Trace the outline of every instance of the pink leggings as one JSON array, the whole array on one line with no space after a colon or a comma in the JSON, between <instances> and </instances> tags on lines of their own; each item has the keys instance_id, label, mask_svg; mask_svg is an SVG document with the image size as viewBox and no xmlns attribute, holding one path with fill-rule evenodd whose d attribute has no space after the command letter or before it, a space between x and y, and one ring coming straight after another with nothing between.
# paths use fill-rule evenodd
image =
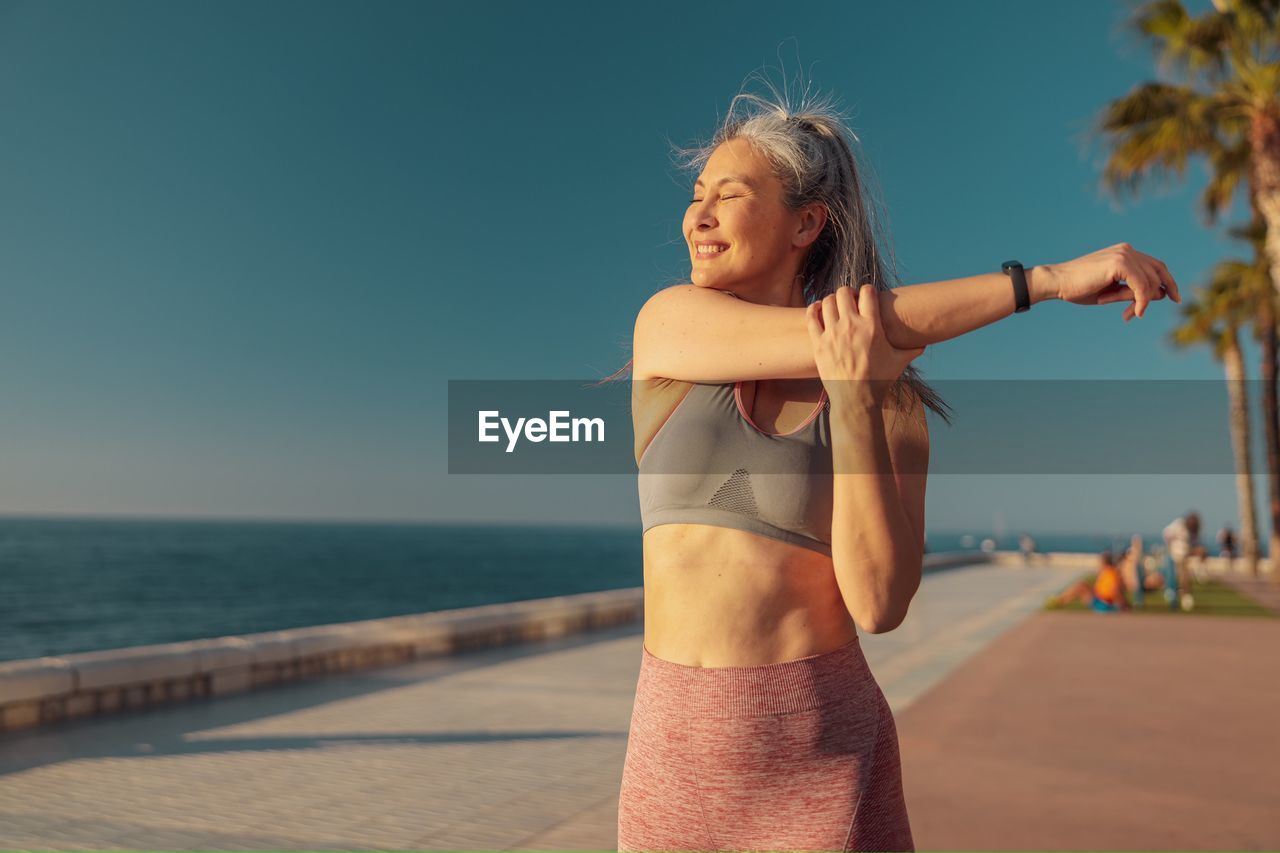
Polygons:
<instances>
[{"instance_id":1,"label":"pink leggings","mask_svg":"<svg viewBox=\"0 0 1280 853\"><path fill-rule=\"evenodd\" d=\"M902 789L896 726L889 706L855 639L837 650L797 659L759 666L691 667L652 656L644 645L619 799L617 850L623 851L817 850L828 851L915 851Z\"/></svg>"}]
</instances>

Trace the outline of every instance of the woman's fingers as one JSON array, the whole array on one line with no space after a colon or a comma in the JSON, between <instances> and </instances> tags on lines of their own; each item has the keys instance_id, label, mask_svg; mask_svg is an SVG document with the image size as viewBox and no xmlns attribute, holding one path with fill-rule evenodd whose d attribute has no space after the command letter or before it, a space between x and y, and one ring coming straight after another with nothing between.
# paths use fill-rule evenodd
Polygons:
<instances>
[{"instance_id":1,"label":"woman's fingers","mask_svg":"<svg viewBox=\"0 0 1280 853\"><path fill-rule=\"evenodd\" d=\"M1153 263L1159 271L1161 281L1165 289L1173 301L1180 304L1181 300L1180 292L1172 275L1165 264L1157 259L1152 259Z\"/></svg>"},{"instance_id":2,"label":"woman's fingers","mask_svg":"<svg viewBox=\"0 0 1280 853\"><path fill-rule=\"evenodd\" d=\"M1096 304L1103 305L1121 301L1132 301L1134 297L1132 292L1127 285L1121 283L1117 283L1109 286L1099 293L1096 299Z\"/></svg>"},{"instance_id":3,"label":"woman's fingers","mask_svg":"<svg viewBox=\"0 0 1280 853\"><path fill-rule=\"evenodd\" d=\"M1166 264L1154 257L1139 252L1153 272L1160 284L1174 302L1181 303L1180 292L1174 279Z\"/></svg>"},{"instance_id":4,"label":"woman's fingers","mask_svg":"<svg viewBox=\"0 0 1280 853\"><path fill-rule=\"evenodd\" d=\"M1124 314L1125 323L1134 316L1143 317L1150 303L1164 298L1166 294L1177 303L1182 301L1177 285L1165 264L1158 259L1136 250L1131 250L1125 257L1121 270L1122 276L1132 295L1133 303ZM1103 305L1103 300L1100 296L1098 303Z\"/></svg>"},{"instance_id":5,"label":"woman's fingers","mask_svg":"<svg viewBox=\"0 0 1280 853\"><path fill-rule=\"evenodd\" d=\"M830 294L822 299L821 304L822 319L824 328L833 328L837 323L840 315L837 303L837 298L836 294Z\"/></svg>"},{"instance_id":6,"label":"woman's fingers","mask_svg":"<svg viewBox=\"0 0 1280 853\"><path fill-rule=\"evenodd\" d=\"M858 312L869 319L877 329L879 325L879 303L875 286L868 284L863 284L858 288L857 300Z\"/></svg>"},{"instance_id":7,"label":"woman's fingers","mask_svg":"<svg viewBox=\"0 0 1280 853\"><path fill-rule=\"evenodd\" d=\"M1164 299L1167 294L1167 287L1161 271L1162 264L1150 256L1138 252L1139 261L1142 266L1146 280L1152 290L1149 302Z\"/></svg>"},{"instance_id":8,"label":"woman's fingers","mask_svg":"<svg viewBox=\"0 0 1280 853\"><path fill-rule=\"evenodd\" d=\"M1159 297L1159 282L1152 280L1152 273L1146 269L1141 261L1135 258L1126 258L1121 270L1121 276L1133 293L1132 316L1142 317L1150 301Z\"/></svg>"},{"instance_id":9,"label":"woman's fingers","mask_svg":"<svg viewBox=\"0 0 1280 853\"><path fill-rule=\"evenodd\" d=\"M837 287L834 295L838 308L840 317L851 317L855 316L859 313L853 286L846 286Z\"/></svg>"},{"instance_id":10,"label":"woman's fingers","mask_svg":"<svg viewBox=\"0 0 1280 853\"><path fill-rule=\"evenodd\" d=\"M816 301L806 306L805 320L807 329L813 342L820 337L824 331L821 320L821 303Z\"/></svg>"},{"instance_id":11,"label":"woman's fingers","mask_svg":"<svg viewBox=\"0 0 1280 853\"><path fill-rule=\"evenodd\" d=\"M1137 274L1130 273L1127 280L1131 303L1126 308L1122 316L1124 322L1128 322L1136 316L1140 318L1144 316L1149 303L1163 297L1163 293L1155 286L1151 284L1151 273L1145 270Z\"/></svg>"},{"instance_id":12,"label":"woman's fingers","mask_svg":"<svg viewBox=\"0 0 1280 853\"><path fill-rule=\"evenodd\" d=\"M1133 293L1134 300L1131 306L1133 316L1141 317L1149 300L1150 285L1145 281L1146 274L1139 269L1137 264L1131 262L1126 270L1124 279Z\"/></svg>"}]
</instances>

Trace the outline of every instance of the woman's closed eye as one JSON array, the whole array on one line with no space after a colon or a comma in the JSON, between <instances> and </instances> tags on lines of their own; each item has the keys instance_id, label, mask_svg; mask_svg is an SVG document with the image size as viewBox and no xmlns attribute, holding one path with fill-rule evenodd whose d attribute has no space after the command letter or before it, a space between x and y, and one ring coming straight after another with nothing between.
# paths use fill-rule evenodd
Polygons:
<instances>
[{"instance_id":1,"label":"woman's closed eye","mask_svg":"<svg viewBox=\"0 0 1280 853\"><path fill-rule=\"evenodd\" d=\"M719 197L721 200L733 198L739 197L735 195L724 195ZM702 199L695 198L691 199L690 203L696 203L702 201Z\"/></svg>"}]
</instances>

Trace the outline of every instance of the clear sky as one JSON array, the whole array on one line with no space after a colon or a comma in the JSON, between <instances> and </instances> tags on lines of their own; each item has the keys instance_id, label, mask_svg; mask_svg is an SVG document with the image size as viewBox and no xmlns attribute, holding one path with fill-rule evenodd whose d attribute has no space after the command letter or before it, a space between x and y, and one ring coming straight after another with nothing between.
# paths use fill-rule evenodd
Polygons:
<instances>
[{"instance_id":1,"label":"clear sky","mask_svg":"<svg viewBox=\"0 0 1280 853\"><path fill-rule=\"evenodd\" d=\"M672 167L669 144L704 139L752 71L837 94L861 140L883 195L904 284L975 275L1016 257L1028 265L1064 261L1123 240L1166 261L1187 293L1239 245L1203 225L1195 205L1206 175L1203 163L1129 201L1113 202L1097 189L1104 152L1083 133L1109 100L1158 75L1149 50L1116 28L1132 3L955 3L813 2L785 11L774 3L309 3L0 2L0 388L5 402L0 464L0 513L375 519L541 520L639 525L634 476L451 476L446 473L445 414L447 379L598 379L626 361L634 316L646 297L689 273L679 226L692 180ZM1163 340L1177 316L1167 301L1126 326L1118 304L1097 309L1050 303L931 349L918 362L928 378L1217 379L1222 373L1207 350L1173 351ZM1050 530L1156 530L1175 514L1196 505L1210 530L1235 516L1231 477L947 477L930 480L929 528L987 527L998 511L1008 526ZM1153 440L1177 424L1153 423Z\"/></svg>"}]
</instances>

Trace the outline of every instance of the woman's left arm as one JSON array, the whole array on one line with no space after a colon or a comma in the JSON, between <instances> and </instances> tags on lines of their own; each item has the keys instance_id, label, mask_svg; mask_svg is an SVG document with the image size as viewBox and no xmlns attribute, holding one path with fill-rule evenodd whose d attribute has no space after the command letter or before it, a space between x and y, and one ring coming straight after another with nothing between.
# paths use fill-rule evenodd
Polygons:
<instances>
[{"instance_id":1,"label":"woman's left arm","mask_svg":"<svg viewBox=\"0 0 1280 853\"><path fill-rule=\"evenodd\" d=\"M1013 314L1016 303L1010 277L999 271L958 279L897 287L880 293L884 331L895 348L917 347L949 340ZM1166 297L1181 302L1177 284L1164 262L1137 250L1127 243L1120 243L1066 262L1031 267L1024 270L1031 304L1056 299L1082 305L1102 305L1120 301L1133 301L1122 314L1123 321L1144 316L1149 303Z\"/></svg>"},{"instance_id":2,"label":"woman's left arm","mask_svg":"<svg viewBox=\"0 0 1280 853\"><path fill-rule=\"evenodd\" d=\"M885 633L900 625L921 582L925 535L924 520L929 444L924 405L915 399L910 409L897 410L891 403L876 408L849 395L833 399L830 420L834 471L832 546L837 582L850 615L868 633Z\"/></svg>"},{"instance_id":3,"label":"woman's left arm","mask_svg":"<svg viewBox=\"0 0 1280 853\"><path fill-rule=\"evenodd\" d=\"M923 406L914 393L903 394L911 401L900 411L892 390L908 363L924 349L898 349L889 343L882 326L877 293L871 285L857 289L842 287L805 311L816 366L829 396L833 475L832 560L837 582L848 613L868 633L883 633L899 626L920 583L924 548L924 492L928 460L928 439Z\"/></svg>"}]
</instances>

